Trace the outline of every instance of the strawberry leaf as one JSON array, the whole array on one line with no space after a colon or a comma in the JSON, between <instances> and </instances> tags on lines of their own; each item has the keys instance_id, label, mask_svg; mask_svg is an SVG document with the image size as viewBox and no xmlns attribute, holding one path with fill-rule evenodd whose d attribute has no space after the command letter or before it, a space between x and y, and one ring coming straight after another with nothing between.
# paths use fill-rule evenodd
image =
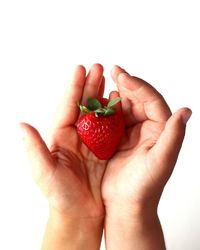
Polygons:
<instances>
[{"instance_id":1,"label":"strawberry leaf","mask_svg":"<svg viewBox=\"0 0 200 250\"><path fill-rule=\"evenodd\" d=\"M115 111L113 108L107 108L104 113L104 116L108 116L116 112Z\"/></svg>"},{"instance_id":2,"label":"strawberry leaf","mask_svg":"<svg viewBox=\"0 0 200 250\"><path fill-rule=\"evenodd\" d=\"M107 107L110 108L117 104L117 103L121 101L121 98L119 97L117 97L113 99L108 103Z\"/></svg>"},{"instance_id":3,"label":"strawberry leaf","mask_svg":"<svg viewBox=\"0 0 200 250\"><path fill-rule=\"evenodd\" d=\"M85 113L87 113L85 114L90 113L90 111L87 107L83 105L79 105L81 112Z\"/></svg>"},{"instance_id":4,"label":"strawberry leaf","mask_svg":"<svg viewBox=\"0 0 200 250\"><path fill-rule=\"evenodd\" d=\"M88 100L88 104L87 108L92 111L94 111L101 108L103 106L101 104L97 99L93 98L89 98Z\"/></svg>"}]
</instances>

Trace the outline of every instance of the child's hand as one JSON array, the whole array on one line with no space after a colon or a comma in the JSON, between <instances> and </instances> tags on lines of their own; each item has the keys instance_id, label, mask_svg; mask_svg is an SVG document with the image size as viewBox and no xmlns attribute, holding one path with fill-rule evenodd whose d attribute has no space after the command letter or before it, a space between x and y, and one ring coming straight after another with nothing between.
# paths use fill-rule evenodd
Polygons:
<instances>
[{"instance_id":1,"label":"child's hand","mask_svg":"<svg viewBox=\"0 0 200 250\"><path fill-rule=\"evenodd\" d=\"M148 219L154 214L156 218L156 211L160 196L166 183L172 172L178 156L185 133L185 125L191 114L190 110L186 108L182 108L172 115L168 106L163 98L152 86L140 79L132 77L119 67L115 66L112 72L113 79L117 84L122 102L122 107L127 128L125 137L118 152L109 162L103 179L102 190L102 194L106 210L106 219L108 246L112 249L111 245L115 244L114 249L121 249L119 242L108 238L116 228L116 225L121 225L121 233L117 232L119 237L122 233L122 223L126 222L130 225L135 219L139 225L137 215L145 221L145 213ZM139 247L134 249L151 249L138 245ZM112 225L112 219L115 220L115 229ZM130 248L123 247L125 249L133 249L129 241ZM132 236L137 234L137 232L132 232ZM156 249L156 247L152 245L152 249ZM128 226L126 230L128 236ZM123 242L127 242L124 237ZM161 249L161 244L157 249ZM146 223L147 228L149 223Z\"/></svg>"},{"instance_id":2,"label":"child's hand","mask_svg":"<svg viewBox=\"0 0 200 250\"><path fill-rule=\"evenodd\" d=\"M89 97L102 97L104 92L104 84L103 69L101 65L95 64L91 69L86 78L86 69L82 66L77 66L73 76L68 86L62 102L58 111L49 140L48 147L42 139L39 133L34 128L27 124L23 123L21 125L24 132L24 137L25 143L32 167L34 177L37 183L48 200L50 209L50 214L57 218L49 220L54 222L59 220L60 215L64 216L59 221L72 220L68 223L68 229L73 228L78 228L82 225L88 237L93 234L97 230L92 226L96 224L101 226L98 230L101 236L104 214L104 207L102 203L100 186L105 167L105 162L97 159L80 141L76 131L75 124L79 115L78 102L84 102ZM93 224L89 226L91 231L87 231L87 221L91 219ZM92 240L87 244L91 244L91 249L96 249L92 244ZM79 237L79 232L73 232L75 237L75 233ZM57 249L56 246L52 245L52 248ZM75 249L68 246L69 249ZM82 220L79 224L79 219Z\"/></svg>"}]
</instances>

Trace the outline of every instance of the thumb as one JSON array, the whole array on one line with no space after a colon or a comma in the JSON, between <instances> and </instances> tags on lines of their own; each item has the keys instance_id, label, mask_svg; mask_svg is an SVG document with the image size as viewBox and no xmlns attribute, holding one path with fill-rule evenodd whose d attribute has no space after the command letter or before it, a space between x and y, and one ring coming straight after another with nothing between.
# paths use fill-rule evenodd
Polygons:
<instances>
[{"instance_id":1,"label":"thumb","mask_svg":"<svg viewBox=\"0 0 200 250\"><path fill-rule=\"evenodd\" d=\"M160 136L157 142L152 149L155 160L158 164L157 165L162 167L166 175L166 177L169 177L172 172L177 160L179 152L181 148L183 140L184 140L186 124L190 117L192 113L191 109L186 108L182 108L173 114L168 120L163 131Z\"/></svg>"},{"instance_id":2,"label":"thumb","mask_svg":"<svg viewBox=\"0 0 200 250\"><path fill-rule=\"evenodd\" d=\"M27 153L32 169L33 176L35 180L38 184L43 185L51 175L54 168L54 163L49 150L48 149L45 143L41 137L38 131L30 125L25 123L20 123L20 126L22 130L24 142Z\"/></svg>"}]
</instances>

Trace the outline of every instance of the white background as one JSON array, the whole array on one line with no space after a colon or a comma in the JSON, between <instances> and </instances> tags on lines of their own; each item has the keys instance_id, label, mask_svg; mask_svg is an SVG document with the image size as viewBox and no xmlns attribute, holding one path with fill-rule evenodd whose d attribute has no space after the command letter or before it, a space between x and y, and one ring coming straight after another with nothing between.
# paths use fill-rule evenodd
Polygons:
<instances>
[{"instance_id":1,"label":"white background","mask_svg":"<svg viewBox=\"0 0 200 250\"><path fill-rule=\"evenodd\" d=\"M198 1L130 1L126 0L120 1L59 1L45 0L23 1L0 0L0 160L0 249L5 250L19 249L24 250L32 250L39 249L48 212L46 201L33 181L23 148L21 137L17 125L18 121L27 121L36 127L44 137L51 123L58 102L67 84L67 80L76 64L82 64L89 68L92 64L98 62L104 65L107 84L107 92L115 87L110 78L110 70L114 64L119 64L132 74L141 77L155 86L165 97L173 111L184 106L190 107L193 111L193 115L188 125L186 138L177 164L174 172L164 191L159 207L159 213L165 235L168 250L200 250L200 189L199 138L200 113L199 109L200 57L200 40L199 36L200 10L198 6Z\"/></svg>"}]
</instances>

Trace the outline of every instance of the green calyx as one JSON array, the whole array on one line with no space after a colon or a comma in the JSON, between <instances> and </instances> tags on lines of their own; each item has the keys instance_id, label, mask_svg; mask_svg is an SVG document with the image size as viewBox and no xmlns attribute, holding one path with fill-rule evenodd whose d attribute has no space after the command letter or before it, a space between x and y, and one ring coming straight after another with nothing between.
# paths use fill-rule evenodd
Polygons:
<instances>
[{"instance_id":1,"label":"green calyx","mask_svg":"<svg viewBox=\"0 0 200 250\"><path fill-rule=\"evenodd\" d=\"M90 98L88 99L88 103L87 107L83 105L80 104L78 105L81 111L82 112L88 114L94 112L96 117L100 116L108 116L114 114L115 112L114 106L119 102L121 101L121 98L119 97L117 97L113 99L106 105L108 106L102 106L102 105L98 100L94 98Z\"/></svg>"}]
</instances>

